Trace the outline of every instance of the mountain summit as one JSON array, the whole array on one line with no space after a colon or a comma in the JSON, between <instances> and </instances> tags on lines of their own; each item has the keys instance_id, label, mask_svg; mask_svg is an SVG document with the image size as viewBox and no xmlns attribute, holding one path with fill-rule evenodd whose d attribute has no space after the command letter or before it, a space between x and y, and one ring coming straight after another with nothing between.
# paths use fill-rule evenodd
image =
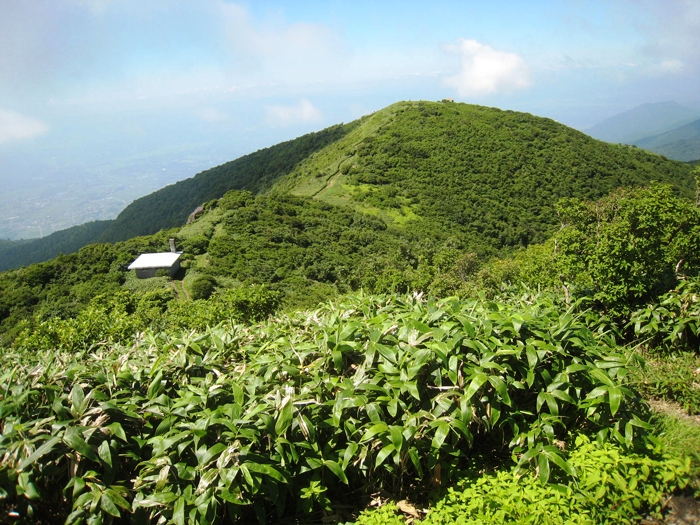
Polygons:
<instances>
[{"instance_id":1,"label":"mountain summit","mask_svg":"<svg viewBox=\"0 0 700 525\"><path fill-rule=\"evenodd\" d=\"M564 196L596 199L621 186L641 186L656 181L673 185L681 195L692 196L695 187L690 167L632 147L604 143L554 121L524 113L451 102L408 101L395 104L350 123L342 124L258 151L196 175L133 202L115 220L102 225L99 233L83 240L85 245L92 242L114 242L183 225L194 209L235 189L268 194L305 197L375 215L397 230L423 232L457 238L464 244L494 250L545 241L560 224L553 205Z\"/></svg>"}]
</instances>

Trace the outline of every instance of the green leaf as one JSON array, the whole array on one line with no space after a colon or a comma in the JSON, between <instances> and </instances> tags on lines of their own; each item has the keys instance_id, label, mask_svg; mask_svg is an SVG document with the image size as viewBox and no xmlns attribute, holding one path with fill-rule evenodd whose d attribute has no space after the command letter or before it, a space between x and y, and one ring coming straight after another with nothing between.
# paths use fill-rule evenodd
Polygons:
<instances>
[{"instance_id":1,"label":"green leaf","mask_svg":"<svg viewBox=\"0 0 700 525\"><path fill-rule=\"evenodd\" d=\"M379 422L371 426L365 433L361 439L361 443L367 441L371 439L376 435L385 433L388 429L387 425L383 422Z\"/></svg>"},{"instance_id":2,"label":"green leaf","mask_svg":"<svg viewBox=\"0 0 700 525\"><path fill-rule=\"evenodd\" d=\"M72 499L75 500L82 492L85 488L86 484L84 478L78 476L74 476L71 481L73 484Z\"/></svg>"},{"instance_id":3,"label":"green leaf","mask_svg":"<svg viewBox=\"0 0 700 525\"><path fill-rule=\"evenodd\" d=\"M616 386L614 382L610 377L604 370L598 368L590 367L590 375L592 376L600 382L610 387L614 387Z\"/></svg>"},{"instance_id":4,"label":"green leaf","mask_svg":"<svg viewBox=\"0 0 700 525\"><path fill-rule=\"evenodd\" d=\"M76 416L82 416L85 408L84 405L84 392L80 384L76 383L71 391L70 396L72 408L71 412Z\"/></svg>"},{"instance_id":5,"label":"green leaf","mask_svg":"<svg viewBox=\"0 0 700 525\"><path fill-rule=\"evenodd\" d=\"M262 464L251 462L246 462L244 466L248 468L250 471L259 473L270 477L282 483L286 483L285 477L277 470L271 466L266 464Z\"/></svg>"},{"instance_id":6,"label":"green leaf","mask_svg":"<svg viewBox=\"0 0 700 525\"><path fill-rule=\"evenodd\" d=\"M144 499L139 501L138 504L139 507L143 507L166 506L178 498L178 495L172 492L159 492L151 495Z\"/></svg>"},{"instance_id":7,"label":"green leaf","mask_svg":"<svg viewBox=\"0 0 700 525\"><path fill-rule=\"evenodd\" d=\"M420 395L417 386L416 382L410 381L406 382L405 382L403 386L404 386L411 396L417 400L420 401Z\"/></svg>"},{"instance_id":8,"label":"green leaf","mask_svg":"<svg viewBox=\"0 0 700 525\"><path fill-rule=\"evenodd\" d=\"M530 346L526 346L526 355L528 360L528 364L531 369L535 368L539 360L536 350Z\"/></svg>"},{"instance_id":9,"label":"green leaf","mask_svg":"<svg viewBox=\"0 0 700 525\"><path fill-rule=\"evenodd\" d=\"M342 466L343 470L347 467L360 446L356 442L350 441L347 446L344 452L343 457L343 461Z\"/></svg>"},{"instance_id":10,"label":"green leaf","mask_svg":"<svg viewBox=\"0 0 700 525\"><path fill-rule=\"evenodd\" d=\"M375 468L379 467L385 460L389 455L395 451L395 448L393 444L388 444L379 451L376 458L375 464Z\"/></svg>"},{"instance_id":11,"label":"green leaf","mask_svg":"<svg viewBox=\"0 0 700 525\"><path fill-rule=\"evenodd\" d=\"M478 390L484 383L488 381L488 376L482 372L475 375L465 393L466 399L470 400Z\"/></svg>"},{"instance_id":12,"label":"green leaf","mask_svg":"<svg viewBox=\"0 0 700 525\"><path fill-rule=\"evenodd\" d=\"M108 494L112 502L123 509L130 510L131 506L129 502L116 490L111 487L104 490L105 494ZM122 487L117 487L120 488L125 491Z\"/></svg>"},{"instance_id":13,"label":"green leaf","mask_svg":"<svg viewBox=\"0 0 700 525\"><path fill-rule=\"evenodd\" d=\"M174 506L172 519L175 525L185 525L185 515L186 501L184 497L179 497Z\"/></svg>"},{"instance_id":14,"label":"green leaf","mask_svg":"<svg viewBox=\"0 0 700 525\"><path fill-rule=\"evenodd\" d=\"M414 447L409 448L409 455L413 464L416 469L418 473L419 477L423 478L423 471L417 449Z\"/></svg>"},{"instance_id":15,"label":"green leaf","mask_svg":"<svg viewBox=\"0 0 700 525\"><path fill-rule=\"evenodd\" d=\"M275 426L275 434L279 436L283 435L291 423L294 413L294 406L291 397L287 396L282 400L282 404Z\"/></svg>"},{"instance_id":16,"label":"green leaf","mask_svg":"<svg viewBox=\"0 0 700 525\"><path fill-rule=\"evenodd\" d=\"M147 396L149 400L153 400L157 395L159 395L163 388L162 381L163 375L162 370L159 370L156 375L152 380L147 392Z\"/></svg>"},{"instance_id":17,"label":"green leaf","mask_svg":"<svg viewBox=\"0 0 700 525\"><path fill-rule=\"evenodd\" d=\"M60 437L53 437L46 441L29 456L22 461L19 466L19 470L24 470L28 466L34 463L38 459L50 452L51 452L55 445L60 442Z\"/></svg>"},{"instance_id":18,"label":"green leaf","mask_svg":"<svg viewBox=\"0 0 700 525\"><path fill-rule=\"evenodd\" d=\"M122 440L122 441L127 442L127 438L125 433L120 423L118 422L114 422L107 426L111 433L115 436Z\"/></svg>"},{"instance_id":19,"label":"green leaf","mask_svg":"<svg viewBox=\"0 0 700 525\"><path fill-rule=\"evenodd\" d=\"M502 402L508 406L512 406L512 403L508 393L507 385L505 383L500 377L496 376L489 376L488 379L491 384L501 397Z\"/></svg>"},{"instance_id":20,"label":"green leaf","mask_svg":"<svg viewBox=\"0 0 700 525\"><path fill-rule=\"evenodd\" d=\"M549 391L550 394L556 398L571 404L575 404L575 402L573 398L566 392L562 390L556 389L554 389Z\"/></svg>"},{"instance_id":21,"label":"green leaf","mask_svg":"<svg viewBox=\"0 0 700 525\"><path fill-rule=\"evenodd\" d=\"M439 420L436 426L435 434L431 443L431 447L434 449L440 449L449 433L450 427L448 423L444 420Z\"/></svg>"},{"instance_id":22,"label":"green leaf","mask_svg":"<svg viewBox=\"0 0 700 525\"><path fill-rule=\"evenodd\" d=\"M600 397L604 395L608 392L609 387L607 386L601 386L595 388L589 392L586 396L586 400L593 399Z\"/></svg>"},{"instance_id":23,"label":"green leaf","mask_svg":"<svg viewBox=\"0 0 700 525\"><path fill-rule=\"evenodd\" d=\"M610 406L611 413L613 416L618 412L623 397L623 393L618 387L612 387L608 390Z\"/></svg>"},{"instance_id":24,"label":"green leaf","mask_svg":"<svg viewBox=\"0 0 700 525\"><path fill-rule=\"evenodd\" d=\"M328 460L324 460L322 464L334 473L341 481L347 485L349 484L348 480L344 471L338 463L334 461Z\"/></svg>"},{"instance_id":25,"label":"green leaf","mask_svg":"<svg viewBox=\"0 0 700 525\"><path fill-rule=\"evenodd\" d=\"M115 517L120 517L120 513L117 507L111 499L107 492L103 492L101 496L100 503L101 508L107 513Z\"/></svg>"},{"instance_id":26,"label":"green leaf","mask_svg":"<svg viewBox=\"0 0 700 525\"><path fill-rule=\"evenodd\" d=\"M107 440L104 440L98 448L98 454L100 458L110 469L113 468L112 462L111 449L109 444Z\"/></svg>"},{"instance_id":27,"label":"green leaf","mask_svg":"<svg viewBox=\"0 0 700 525\"><path fill-rule=\"evenodd\" d=\"M570 476L576 476L575 471L571 465L566 461L562 458L560 450L553 446L549 445L543 447L542 453L551 461L555 464Z\"/></svg>"},{"instance_id":28,"label":"green leaf","mask_svg":"<svg viewBox=\"0 0 700 525\"><path fill-rule=\"evenodd\" d=\"M545 454L540 454L538 457L538 477L542 483L546 484L548 482L550 475L550 471L549 460Z\"/></svg>"},{"instance_id":29,"label":"green leaf","mask_svg":"<svg viewBox=\"0 0 700 525\"><path fill-rule=\"evenodd\" d=\"M403 443L403 428L398 426L391 426L389 429L390 431L392 442L396 450L399 451L402 449Z\"/></svg>"},{"instance_id":30,"label":"green leaf","mask_svg":"<svg viewBox=\"0 0 700 525\"><path fill-rule=\"evenodd\" d=\"M245 397L243 389L235 382L231 382L231 387L233 392L235 403L236 403L242 406L244 405Z\"/></svg>"},{"instance_id":31,"label":"green leaf","mask_svg":"<svg viewBox=\"0 0 700 525\"><path fill-rule=\"evenodd\" d=\"M41 499L41 496L34 484L31 480L28 473L21 473L18 477L18 484L22 491L25 497L33 501Z\"/></svg>"},{"instance_id":32,"label":"green leaf","mask_svg":"<svg viewBox=\"0 0 700 525\"><path fill-rule=\"evenodd\" d=\"M553 395L547 392L539 392L537 399L537 410L540 411L542 405L546 402L549 409L550 414L554 415L558 415L558 404L556 400Z\"/></svg>"},{"instance_id":33,"label":"green leaf","mask_svg":"<svg viewBox=\"0 0 700 525\"><path fill-rule=\"evenodd\" d=\"M68 427L66 430L62 441L72 449L91 460L98 462L99 460L93 449L86 443L78 429L74 427Z\"/></svg>"}]
</instances>

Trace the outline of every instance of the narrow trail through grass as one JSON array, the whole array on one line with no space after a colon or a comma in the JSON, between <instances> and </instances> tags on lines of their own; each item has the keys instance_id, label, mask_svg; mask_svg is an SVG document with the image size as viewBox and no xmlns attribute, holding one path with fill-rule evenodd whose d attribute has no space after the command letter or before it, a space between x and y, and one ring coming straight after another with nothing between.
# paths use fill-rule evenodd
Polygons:
<instances>
[{"instance_id":1,"label":"narrow trail through grass","mask_svg":"<svg viewBox=\"0 0 700 525\"><path fill-rule=\"evenodd\" d=\"M170 285L175 292L177 300L183 301L190 301L191 299L182 281L170 281ZM179 282L179 287L178 285Z\"/></svg>"}]
</instances>

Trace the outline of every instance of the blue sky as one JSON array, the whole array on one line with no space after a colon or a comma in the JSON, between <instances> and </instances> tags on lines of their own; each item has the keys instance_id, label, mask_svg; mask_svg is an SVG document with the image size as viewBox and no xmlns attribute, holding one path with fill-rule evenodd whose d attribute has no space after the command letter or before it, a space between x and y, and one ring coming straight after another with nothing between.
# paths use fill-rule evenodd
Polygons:
<instances>
[{"instance_id":1,"label":"blue sky","mask_svg":"<svg viewBox=\"0 0 700 525\"><path fill-rule=\"evenodd\" d=\"M142 155L165 145L208 144L211 162L219 162L342 121L346 122L400 100L453 98L458 101L525 111L582 129L639 104L672 100L697 107L700 103L700 5L697 0L553 0L521 1L267 0L249 1L207 0L0 0L0 186L23 175L22 169L41 169L40 159L57 151L72 151L89 171L113 155ZM2 158L34 154L39 164L26 163L3 173Z\"/></svg>"}]
</instances>

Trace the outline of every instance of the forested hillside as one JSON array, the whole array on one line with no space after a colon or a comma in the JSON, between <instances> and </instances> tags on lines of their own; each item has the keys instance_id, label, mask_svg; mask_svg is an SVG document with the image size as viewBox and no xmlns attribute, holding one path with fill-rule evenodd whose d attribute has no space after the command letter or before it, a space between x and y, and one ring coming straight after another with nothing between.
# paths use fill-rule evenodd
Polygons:
<instances>
[{"instance_id":1,"label":"forested hillside","mask_svg":"<svg viewBox=\"0 0 700 525\"><path fill-rule=\"evenodd\" d=\"M310 155L342 137L357 125L357 122L346 125L339 125L261 150L225 164L200 173L194 177L174 184L135 201L122 211L109 228L94 240L101 242L112 242L124 240L140 235L152 234L162 229L183 225L191 212L204 202L221 197L230 189L242 189L259 192L269 188L276 179L289 173L297 164Z\"/></svg>"},{"instance_id":2,"label":"forested hillside","mask_svg":"<svg viewBox=\"0 0 700 525\"><path fill-rule=\"evenodd\" d=\"M484 520L518 523L613 524L664 516L674 496L700 492L700 429L673 416L651 415L645 396L678 403L690 414L700 413L700 398L687 384L697 367L700 214L691 201L675 196L669 186L617 191L597 202L566 198L556 206L563 224L554 239L499 260L482 260L450 243L403 237L378 218L307 198L232 191L206 209L202 217L186 227L113 245L94 245L55 260L0 274L5 321L0 353L11 368L0 374L0 484L2 517L22 518L26 523L133 520L199 524L341 520L359 525L406 523L402 511L430 525ZM184 248L184 275L137 280L124 269L137 252L165 249L170 235ZM344 294L361 286L386 295ZM431 297L430 292L458 295L442 301ZM381 492L382 507L367 507ZM22 310L7 300L27 300ZM642 368L642 354L652 366Z\"/></svg>"},{"instance_id":3,"label":"forested hillside","mask_svg":"<svg viewBox=\"0 0 700 525\"><path fill-rule=\"evenodd\" d=\"M458 228L461 235L468 234L473 242L488 238L487 245L502 247L543 241L557 224L552 205L561 197L597 198L620 186L643 185L655 180L677 186L679 193L690 197L694 183L688 166L634 149L602 143L553 121L525 114L463 104L420 102L401 102L347 125L338 126L263 150L163 189L130 205L101 237L102 241L120 240L183 224L193 209L204 202L221 196L231 188L311 196L335 204L346 204L375 213L380 211L397 224L418 216L428 220L427 229L434 229L433 221L445 228Z\"/></svg>"},{"instance_id":4,"label":"forested hillside","mask_svg":"<svg viewBox=\"0 0 700 525\"><path fill-rule=\"evenodd\" d=\"M553 121L532 115L464 104L420 102L401 102L346 125L339 125L247 155L160 190L132 203L113 221L100 223L102 230L89 226L74 228L46 240L37 240L19 250L2 251L2 268L16 267L56 255L59 251L69 253L91 242L114 242L183 225L190 213L201 204L223 196L230 189L307 196L374 214L396 227L410 223L409 230L446 231L485 252L542 241L552 234L557 224L553 206L560 197L599 198L618 186L643 185L655 180L673 185L679 194L691 196L693 183L688 166L631 148L602 143Z\"/></svg>"},{"instance_id":5,"label":"forested hillside","mask_svg":"<svg viewBox=\"0 0 700 525\"><path fill-rule=\"evenodd\" d=\"M423 228L427 231L448 230L474 244L481 243L489 248L525 246L532 242L542 242L554 232L558 223L553 204L563 197L596 199L621 186L640 186L655 181L674 185L680 195L692 196L694 185L689 166L627 147L602 143L551 120L514 112L463 104L418 102L403 102L391 106L369 117L351 133L314 156L304 160L293 172L278 183L279 191L307 195L336 204L349 204L371 212L379 212L395 223L410 224L410 229Z\"/></svg>"},{"instance_id":6,"label":"forested hillside","mask_svg":"<svg viewBox=\"0 0 700 525\"><path fill-rule=\"evenodd\" d=\"M648 150L665 156L669 158L685 161L692 161L700 159L700 119L665 133L641 139L635 142L635 145Z\"/></svg>"},{"instance_id":7,"label":"forested hillside","mask_svg":"<svg viewBox=\"0 0 700 525\"><path fill-rule=\"evenodd\" d=\"M94 221L56 232L39 239L31 239L12 242L13 241L0 242L0 271L27 265L54 258L60 253L72 253L93 242L109 225L111 221Z\"/></svg>"}]
</instances>

